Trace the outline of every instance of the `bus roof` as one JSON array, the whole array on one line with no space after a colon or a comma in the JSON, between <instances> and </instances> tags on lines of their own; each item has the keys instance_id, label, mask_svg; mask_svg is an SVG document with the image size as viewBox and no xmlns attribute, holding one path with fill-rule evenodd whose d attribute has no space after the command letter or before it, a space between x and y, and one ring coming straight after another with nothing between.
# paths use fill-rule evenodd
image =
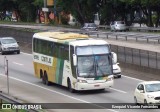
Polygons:
<instances>
[{"instance_id":1,"label":"bus roof","mask_svg":"<svg viewBox=\"0 0 160 112\"><path fill-rule=\"evenodd\" d=\"M87 35L75 33L65 32L38 32L40 33L35 33L33 37L35 37L36 39L36 37L41 39L48 40L52 40L52 42L54 38L54 41L58 40L56 41L60 40L65 41L69 39L69 40L73 39L71 40L82 39L86 39L90 37Z\"/></svg>"},{"instance_id":2,"label":"bus roof","mask_svg":"<svg viewBox=\"0 0 160 112\"><path fill-rule=\"evenodd\" d=\"M70 42L70 45L77 46L83 46L96 45L110 45L104 40L90 39L88 40L84 40L74 41Z\"/></svg>"}]
</instances>

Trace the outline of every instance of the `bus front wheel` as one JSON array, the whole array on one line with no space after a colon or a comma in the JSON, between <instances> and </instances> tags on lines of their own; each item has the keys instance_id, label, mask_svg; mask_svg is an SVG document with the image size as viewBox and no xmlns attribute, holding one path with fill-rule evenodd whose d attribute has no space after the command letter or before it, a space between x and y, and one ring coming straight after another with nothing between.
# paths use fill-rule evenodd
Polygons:
<instances>
[{"instance_id":1,"label":"bus front wheel","mask_svg":"<svg viewBox=\"0 0 160 112\"><path fill-rule=\"evenodd\" d=\"M70 79L69 78L67 82L68 86L68 90L72 93L74 93L74 90L71 85Z\"/></svg>"}]
</instances>

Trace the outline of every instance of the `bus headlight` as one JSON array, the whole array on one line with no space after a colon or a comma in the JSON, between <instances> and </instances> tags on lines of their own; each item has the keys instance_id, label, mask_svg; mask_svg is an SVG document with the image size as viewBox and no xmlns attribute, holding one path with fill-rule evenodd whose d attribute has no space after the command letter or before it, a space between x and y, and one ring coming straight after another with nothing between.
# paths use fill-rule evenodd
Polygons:
<instances>
[{"instance_id":1,"label":"bus headlight","mask_svg":"<svg viewBox=\"0 0 160 112\"><path fill-rule=\"evenodd\" d=\"M107 77L109 78L105 81L112 81L113 79L113 77Z\"/></svg>"},{"instance_id":2,"label":"bus headlight","mask_svg":"<svg viewBox=\"0 0 160 112\"><path fill-rule=\"evenodd\" d=\"M87 81L82 79L77 79L77 82L83 83L87 83Z\"/></svg>"}]
</instances>

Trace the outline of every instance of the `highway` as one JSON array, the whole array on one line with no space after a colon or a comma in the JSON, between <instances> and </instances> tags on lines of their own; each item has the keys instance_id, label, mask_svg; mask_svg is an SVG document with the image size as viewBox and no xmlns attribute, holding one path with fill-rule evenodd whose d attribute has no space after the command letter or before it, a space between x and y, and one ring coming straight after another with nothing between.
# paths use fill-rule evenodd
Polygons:
<instances>
[{"instance_id":1,"label":"highway","mask_svg":"<svg viewBox=\"0 0 160 112\"><path fill-rule=\"evenodd\" d=\"M141 80L137 79L126 76L123 75L121 79L115 79L113 88L107 89L104 91L89 91L74 93L70 93L66 88L53 84L50 86L43 85L41 80L34 77L32 58L32 54L23 53L19 54L21 55L13 54L6 55L9 63L9 73L10 81L9 79L10 85L10 93L11 95L21 99L26 102L39 103L134 103L133 98L134 90L137 84L143 80ZM0 55L0 91L3 91L7 93L7 86L6 77L4 74L4 55ZM98 109L98 112L129 112L148 112L146 111L158 112L158 110L154 109L153 110L141 109ZM64 30L66 29L53 27L43 26L43 28L40 26L27 26L22 25L22 27L35 29L39 28L42 30ZM76 111L80 112L97 112L97 110L91 109L83 109L76 110ZM64 112L76 112L74 110L68 109ZM63 112L65 111L60 109L56 109L56 112ZM107 35L101 35L103 36L99 38L107 37L105 36ZM120 55L123 59L124 59L124 55ZM16 27L20 27L19 25ZM129 59L130 55L128 55ZM95 106L99 106L101 105L97 105ZM95 36L97 35L92 35Z\"/></svg>"},{"instance_id":2,"label":"highway","mask_svg":"<svg viewBox=\"0 0 160 112\"><path fill-rule=\"evenodd\" d=\"M125 76L124 77L123 75L121 79L115 79L113 88L107 89L104 91L87 91L74 93L70 93L66 88L53 84L51 86L47 86L42 84L41 80L34 77L33 67L32 60L32 56L31 54L23 53L19 54L21 55L13 54L6 55L9 64L10 90L10 94L19 98L27 102L38 103L134 103L133 98L134 90L136 86L141 80ZM6 78L4 75L4 55L0 55L0 90L3 91L7 92L6 86L7 82L6 83ZM98 109L98 112L104 111L111 112L143 112L152 111L149 109L150 110L143 109ZM97 112L97 110L91 109L83 109L83 111L84 112ZM65 111L71 112L76 110L66 109ZM59 112L64 112L64 110L58 109L55 110ZM158 112L158 110L154 109L153 108L152 112ZM82 110L82 109L78 109L75 111L81 112Z\"/></svg>"}]
</instances>

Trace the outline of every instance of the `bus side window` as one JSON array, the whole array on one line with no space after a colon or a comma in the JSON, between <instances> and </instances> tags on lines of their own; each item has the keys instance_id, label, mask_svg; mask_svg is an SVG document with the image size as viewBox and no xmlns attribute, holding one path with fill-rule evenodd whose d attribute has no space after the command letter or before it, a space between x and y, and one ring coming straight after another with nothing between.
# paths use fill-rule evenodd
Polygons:
<instances>
[{"instance_id":1,"label":"bus side window","mask_svg":"<svg viewBox=\"0 0 160 112\"><path fill-rule=\"evenodd\" d=\"M69 60L69 47L70 46L66 45L63 50L64 51L63 56L65 60Z\"/></svg>"},{"instance_id":2,"label":"bus side window","mask_svg":"<svg viewBox=\"0 0 160 112\"><path fill-rule=\"evenodd\" d=\"M59 48L58 44L55 43L54 48L53 56L56 57L58 56L58 51L60 50L58 50Z\"/></svg>"},{"instance_id":3,"label":"bus side window","mask_svg":"<svg viewBox=\"0 0 160 112\"><path fill-rule=\"evenodd\" d=\"M40 49L42 49L42 53L46 55L48 54L47 51L48 53L48 48L47 41L42 41L42 46L44 46Z\"/></svg>"},{"instance_id":4,"label":"bus side window","mask_svg":"<svg viewBox=\"0 0 160 112\"><path fill-rule=\"evenodd\" d=\"M46 42L48 43L46 51L47 49L48 52L46 53L50 56L54 55L53 54L52 43L53 42Z\"/></svg>"},{"instance_id":5,"label":"bus side window","mask_svg":"<svg viewBox=\"0 0 160 112\"><path fill-rule=\"evenodd\" d=\"M74 48L73 46L70 46L70 60L71 66L72 70L71 68L73 77L77 78L76 77L76 68L73 64L73 60Z\"/></svg>"},{"instance_id":6,"label":"bus side window","mask_svg":"<svg viewBox=\"0 0 160 112\"><path fill-rule=\"evenodd\" d=\"M34 44L33 49L34 53L36 51L36 47L37 43L36 45L36 39L34 37L33 42L33 46Z\"/></svg>"},{"instance_id":7,"label":"bus side window","mask_svg":"<svg viewBox=\"0 0 160 112\"><path fill-rule=\"evenodd\" d=\"M51 52L51 56L53 56L55 48L55 44L52 42L50 45L51 50L50 48Z\"/></svg>"},{"instance_id":8,"label":"bus side window","mask_svg":"<svg viewBox=\"0 0 160 112\"><path fill-rule=\"evenodd\" d=\"M60 59L64 59L64 47L65 46L61 45L59 47L59 57Z\"/></svg>"},{"instance_id":9,"label":"bus side window","mask_svg":"<svg viewBox=\"0 0 160 112\"><path fill-rule=\"evenodd\" d=\"M42 50L41 47L41 40L37 40L36 45L37 43L36 50L38 53L42 53L41 50Z\"/></svg>"}]
</instances>

